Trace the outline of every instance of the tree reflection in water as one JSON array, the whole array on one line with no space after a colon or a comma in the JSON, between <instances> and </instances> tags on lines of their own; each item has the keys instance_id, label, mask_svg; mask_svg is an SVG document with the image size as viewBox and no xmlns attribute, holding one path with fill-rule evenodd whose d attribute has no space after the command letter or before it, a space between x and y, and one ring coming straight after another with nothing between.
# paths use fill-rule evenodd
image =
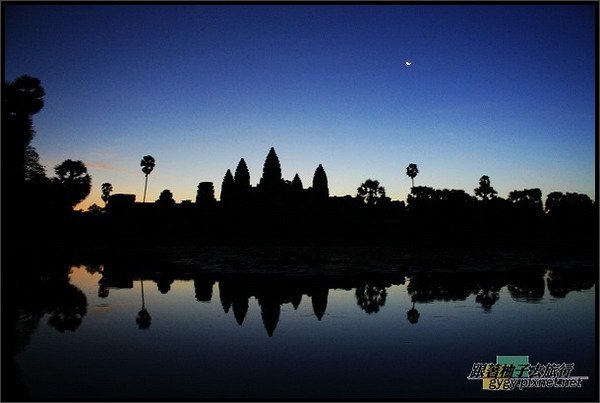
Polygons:
<instances>
[{"instance_id":1,"label":"tree reflection in water","mask_svg":"<svg viewBox=\"0 0 600 403\"><path fill-rule=\"evenodd\" d=\"M281 305L289 303L297 310L304 295L310 297L314 316L321 321L326 313L330 289L341 289L354 290L357 306L367 314L376 314L385 306L390 286L403 284L408 279L406 288L414 305L407 311L407 321L412 324L417 324L421 316L414 303L429 303L435 301L462 301L473 295L476 303L480 305L485 313L491 313L494 305L500 298L502 288L506 287L511 297L517 302L535 302L543 298L545 287L544 276L547 270L533 269L499 272L418 273L406 278L404 274L369 276L297 276L254 274L233 274L220 276L216 274L178 274L175 269L167 276L164 268L157 268L155 272L140 267L138 271L133 271L128 275L151 277L162 291L167 291L166 284L170 285L174 280L193 280L196 301L211 302L214 283L218 284L220 304L226 314L233 310L233 316L238 325L243 325L248 311L250 298L255 297L258 303L264 328L269 337L273 336L281 318ZM590 288L594 283L593 274L585 270L548 270L548 287L552 296L563 297L572 289ZM122 271L111 274L112 266L107 264L102 273L101 288L108 289L111 279L115 280L115 286L131 283ZM151 318L144 305L136 321L141 328L148 328Z\"/></svg>"},{"instance_id":2,"label":"tree reflection in water","mask_svg":"<svg viewBox=\"0 0 600 403\"><path fill-rule=\"evenodd\" d=\"M417 273L406 277L402 273L376 276L302 276L242 274L219 275L215 274L191 274L176 267L155 269L151 266L109 262L102 266L98 265L88 268L88 272L102 276L98 282L98 298L110 299L109 289L118 288L133 289L134 279L139 279L142 305L136 317L136 324L141 330L151 327L152 318L145 304L145 280L152 279L161 293L168 293L174 280L193 281L196 301L211 302L215 281L218 285L220 303L225 313L231 312L238 326L244 324L249 310L249 302L252 297L257 299L264 328L269 337L274 337L282 315L282 305L289 304L298 309L304 296L309 296L316 321L324 320L328 304L331 289L353 290L358 308L368 314L376 314L385 308L389 286L405 284L413 306L406 311L406 320L412 325L422 320L415 303L427 304L436 301L463 301L472 295L485 313L491 313L495 304L502 296L503 288L514 301L522 303L536 303L544 298L546 285L551 298L565 298L570 291L591 289L595 284L594 270L556 269L529 269L520 271L456 273ZM48 325L60 333L77 331L85 319L88 309L87 296L69 280L69 265L51 264L46 267L38 267L21 273L13 281L19 290L4 308L3 315L9 327L14 329L6 352L12 356L25 348L31 335L35 332L42 317L48 313ZM15 368L11 387L19 389L18 368Z\"/></svg>"},{"instance_id":3,"label":"tree reflection in water","mask_svg":"<svg viewBox=\"0 0 600 403\"><path fill-rule=\"evenodd\" d=\"M48 305L47 311L51 314L48 323L57 330L61 332L69 331L74 332L81 325L83 318L87 312L87 299L84 293L76 287L71 284L64 284L64 283L54 287L49 294Z\"/></svg>"},{"instance_id":4,"label":"tree reflection in water","mask_svg":"<svg viewBox=\"0 0 600 403\"><path fill-rule=\"evenodd\" d=\"M565 297L569 291L587 289L595 284L592 270L549 270L533 269L518 271L496 272L418 273L407 277L403 274L368 276L301 276L242 274L219 275L215 274L188 274L173 268L118 264L108 263L102 266L97 265L87 270L102 276L98 284L98 297L109 298L109 288L131 288L135 277L140 280L142 306L136 317L136 324L141 329L149 329L152 319L145 303L145 290L144 279L153 279L161 293L168 293L173 282L179 280L193 281L196 301L210 302L215 281L218 286L220 303L226 315L232 310L234 319L238 325L242 325L248 313L250 298L254 297L258 302L263 325L269 337L274 335L282 314L281 306L289 303L297 310L304 295L310 298L313 312L317 320L323 320L327 310L330 289L354 290L357 306L369 315L378 313L385 306L390 286L403 284L408 279L406 289L411 298L412 306L406 313L407 322L415 325L421 318L414 304L438 301L462 301L473 295L476 303L481 305L484 312L491 313L495 304L501 298L501 290L505 287L512 298L518 302L536 302L543 298L546 285L544 278L547 272L547 284L550 295L556 298ZM30 308L30 313L41 312L50 314L49 324L60 332L75 331L80 325L87 311L87 300L84 293L69 283L68 272L66 268L60 276L45 274L46 282L39 282L36 298L39 306Z\"/></svg>"},{"instance_id":5,"label":"tree reflection in water","mask_svg":"<svg viewBox=\"0 0 600 403\"><path fill-rule=\"evenodd\" d=\"M360 308L368 314L377 313L385 304L387 296L387 292L385 287L364 283L357 287L355 293L357 304Z\"/></svg>"},{"instance_id":6,"label":"tree reflection in water","mask_svg":"<svg viewBox=\"0 0 600 403\"><path fill-rule=\"evenodd\" d=\"M143 278L140 278L141 290L142 303L142 307L138 314L136 318L136 323L140 329L148 329L151 324L151 317L149 313L145 307L145 300L144 293Z\"/></svg>"},{"instance_id":7,"label":"tree reflection in water","mask_svg":"<svg viewBox=\"0 0 600 403\"><path fill-rule=\"evenodd\" d=\"M407 319L411 324L415 324L418 322L420 314L419 313L417 309L415 309L415 303L413 300L413 303L412 308L408 311L407 312Z\"/></svg>"}]
</instances>

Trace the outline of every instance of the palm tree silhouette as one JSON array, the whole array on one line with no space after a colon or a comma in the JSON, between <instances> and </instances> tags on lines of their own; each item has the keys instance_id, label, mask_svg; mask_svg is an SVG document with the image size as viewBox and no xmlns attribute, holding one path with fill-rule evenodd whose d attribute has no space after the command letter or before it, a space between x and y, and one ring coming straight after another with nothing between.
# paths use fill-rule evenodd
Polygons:
<instances>
[{"instance_id":1,"label":"palm tree silhouette","mask_svg":"<svg viewBox=\"0 0 600 403\"><path fill-rule=\"evenodd\" d=\"M140 166L142 166L142 171L145 175L145 184L143 198L143 202L145 202L147 186L148 176L151 173L155 166L155 160L152 156L148 155L143 157L141 161Z\"/></svg>"},{"instance_id":2,"label":"palm tree silhouette","mask_svg":"<svg viewBox=\"0 0 600 403\"><path fill-rule=\"evenodd\" d=\"M413 163L412 163L408 165L406 174L411 178L412 182L412 187L414 187L414 179L417 175L419 171L418 170L417 165Z\"/></svg>"},{"instance_id":3,"label":"palm tree silhouette","mask_svg":"<svg viewBox=\"0 0 600 403\"><path fill-rule=\"evenodd\" d=\"M368 179L357 188L357 196L363 200L367 205L374 205L378 203L381 199L385 198L385 188L380 185L379 181L375 180Z\"/></svg>"}]
</instances>

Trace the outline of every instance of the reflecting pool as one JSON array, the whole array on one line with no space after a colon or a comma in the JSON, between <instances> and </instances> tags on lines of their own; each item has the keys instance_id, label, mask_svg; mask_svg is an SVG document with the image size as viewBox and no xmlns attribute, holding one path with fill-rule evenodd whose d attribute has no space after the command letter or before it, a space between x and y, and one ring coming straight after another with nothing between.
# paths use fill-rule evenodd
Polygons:
<instances>
[{"instance_id":1,"label":"reflecting pool","mask_svg":"<svg viewBox=\"0 0 600 403\"><path fill-rule=\"evenodd\" d=\"M587 270L563 269L529 270L525 272L432 273L355 276L291 276L260 274L200 274L154 270L149 272L99 265L79 265L39 277L21 292L23 300L16 304L17 345L15 359L19 384L25 397L35 400L60 399L97 400L141 399L145 400L278 399L304 398L369 399L468 398L477 399L592 398L597 375L595 371L595 272ZM496 362L497 355L529 356L529 363L574 363L572 374L589 376L581 388L541 388L496 392L482 389L482 380L467 380L475 362Z\"/></svg>"}]
</instances>

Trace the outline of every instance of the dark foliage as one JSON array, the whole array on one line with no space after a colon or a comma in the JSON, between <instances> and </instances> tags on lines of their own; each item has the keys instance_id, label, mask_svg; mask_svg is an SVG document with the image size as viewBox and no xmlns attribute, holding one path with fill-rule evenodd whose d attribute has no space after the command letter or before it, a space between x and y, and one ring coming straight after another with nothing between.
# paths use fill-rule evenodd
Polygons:
<instances>
[{"instance_id":1,"label":"dark foliage","mask_svg":"<svg viewBox=\"0 0 600 403\"><path fill-rule=\"evenodd\" d=\"M145 202L146 198L147 187L148 179L148 175L152 172L155 167L155 160L152 156L148 155L143 157L140 163L140 165L145 176L145 182L142 202Z\"/></svg>"},{"instance_id":2,"label":"dark foliage","mask_svg":"<svg viewBox=\"0 0 600 403\"><path fill-rule=\"evenodd\" d=\"M485 175L480 178L479 187L474 188L475 196L482 200L489 200L496 197L497 193L495 189L491 185L490 178Z\"/></svg>"},{"instance_id":3,"label":"dark foliage","mask_svg":"<svg viewBox=\"0 0 600 403\"><path fill-rule=\"evenodd\" d=\"M39 162L39 155L33 146L27 145L25 152L24 175L24 180L27 182L41 183L47 180L45 169Z\"/></svg>"},{"instance_id":4,"label":"dark foliage","mask_svg":"<svg viewBox=\"0 0 600 403\"><path fill-rule=\"evenodd\" d=\"M366 205L371 206L378 204L386 200L385 191L384 186L380 186L379 182L376 180L367 179L366 181L362 183L360 187L357 188L357 197L365 203Z\"/></svg>"},{"instance_id":5,"label":"dark foliage","mask_svg":"<svg viewBox=\"0 0 600 403\"><path fill-rule=\"evenodd\" d=\"M412 187L414 187L414 179L417 175L419 172L417 165L413 163L412 163L407 166L406 173L411 179L412 181Z\"/></svg>"},{"instance_id":6,"label":"dark foliage","mask_svg":"<svg viewBox=\"0 0 600 403\"><path fill-rule=\"evenodd\" d=\"M108 204L109 199L113 189L112 185L109 183L104 183L101 185L101 189L102 195L101 197L105 204Z\"/></svg>"},{"instance_id":7,"label":"dark foliage","mask_svg":"<svg viewBox=\"0 0 600 403\"><path fill-rule=\"evenodd\" d=\"M87 173L87 167L80 161L73 161L68 159L55 167L56 176L52 182L56 191L56 196L60 204L71 208L87 197L91 189L91 178Z\"/></svg>"}]
</instances>

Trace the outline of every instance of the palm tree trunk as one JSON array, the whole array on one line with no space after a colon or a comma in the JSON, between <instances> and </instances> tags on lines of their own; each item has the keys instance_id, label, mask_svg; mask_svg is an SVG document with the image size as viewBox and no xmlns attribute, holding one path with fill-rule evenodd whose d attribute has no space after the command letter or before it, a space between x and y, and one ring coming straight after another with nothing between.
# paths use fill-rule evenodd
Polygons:
<instances>
[{"instance_id":1,"label":"palm tree trunk","mask_svg":"<svg viewBox=\"0 0 600 403\"><path fill-rule=\"evenodd\" d=\"M414 189L414 179L415 178L411 177L412 182L412 186Z\"/></svg>"},{"instance_id":2,"label":"palm tree trunk","mask_svg":"<svg viewBox=\"0 0 600 403\"><path fill-rule=\"evenodd\" d=\"M143 279L140 279L141 283L141 287L142 303L142 309L146 308L145 307L144 291L143 284Z\"/></svg>"},{"instance_id":3,"label":"palm tree trunk","mask_svg":"<svg viewBox=\"0 0 600 403\"><path fill-rule=\"evenodd\" d=\"M143 203L145 203L146 194L147 186L147 182L148 176L146 173L145 178L145 184L143 198Z\"/></svg>"}]
</instances>

